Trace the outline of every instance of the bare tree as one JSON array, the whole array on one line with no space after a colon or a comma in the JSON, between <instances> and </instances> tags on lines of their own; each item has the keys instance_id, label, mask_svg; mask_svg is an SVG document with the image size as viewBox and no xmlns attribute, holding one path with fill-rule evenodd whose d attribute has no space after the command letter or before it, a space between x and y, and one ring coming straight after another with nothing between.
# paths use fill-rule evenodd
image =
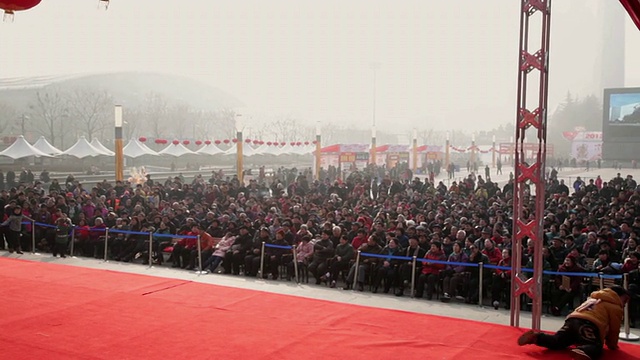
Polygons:
<instances>
[{"instance_id":1,"label":"bare tree","mask_svg":"<svg viewBox=\"0 0 640 360\"><path fill-rule=\"evenodd\" d=\"M68 95L70 115L76 120L77 125L86 135L89 141L108 125L109 114L113 114L113 101L110 95L105 91L97 91L90 89L77 89Z\"/></svg>"},{"instance_id":2,"label":"bare tree","mask_svg":"<svg viewBox=\"0 0 640 360\"><path fill-rule=\"evenodd\" d=\"M14 124L14 122L18 117L18 111L11 105L7 103L0 101L0 133L7 133L4 131L9 129L10 125Z\"/></svg>"},{"instance_id":3,"label":"bare tree","mask_svg":"<svg viewBox=\"0 0 640 360\"><path fill-rule=\"evenodd\" d=\"M166 131L168 110L169 106L168 101L163 95L151 92L145 98L144 104L140 110L139 117L132 116L127 119L128 123L140 121L147 125L147 129L151 135L157 138L162 138Z\"/></svg>"},{"instance_id":4,"label":"bare tree","mask_svg":"<svg viewBox=\"0 0 640 360\"><path fill-rule=\"evenodd\" d=\"M173 131L173 135L178 139L182 139L185 138L192 128L194 124L191 117L192 115L192 109L188 105L184 104L177 104L172 106L168 110L167 117Z\"/></svg>"},{"instance_id":5,"label":"bare tree","mask_svg":"<svg viewBox=\"0 0 640 360\"><path fill-rule=\"evenodd\" d=\"M29 106L30 111L34 121L37 121L38 126L34 126L35 131L49 138L52 145L59 143L60 146L64 146L65 129L68 124L68 115L67 101L58 88L52 88L42 91L38 91L33 102Z\"/></svg>"}]
</instances>

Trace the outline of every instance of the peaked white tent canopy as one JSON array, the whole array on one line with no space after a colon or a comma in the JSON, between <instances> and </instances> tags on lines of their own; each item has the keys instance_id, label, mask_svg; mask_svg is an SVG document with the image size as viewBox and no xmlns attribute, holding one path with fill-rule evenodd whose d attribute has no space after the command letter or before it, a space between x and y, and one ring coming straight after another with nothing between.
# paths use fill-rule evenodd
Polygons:
<instances>
[{"instance_id":1,"label":"peaked white tent canopy","mask_svg":"<svg viewBox=\"0 0 640 360\"><path fill-rule=\"evenodd\" d=\"M196 151L197 154L208 155L215 155L224 153L224 151L219 148L219 147L212 143L205 145Z\"/></svg>"},{"instance_id":2,"label":"peaked white tent canopy","mask_svg":"<svg viewBox=\"0 0 640 360\"><path fill-rule=\"evenodd\" d=\"M142 143L136 139L131 139L127 145L123 149L123 154L128 157L135 158L145 155L153 155L157 157L158 153L152 150Z\"/></svg>"},{"instance_id":3,"label":"peaked white tent canopy","mask_svg":"<svg viewBox=\"0 0 640 360\"><path fill-rule=\"evenodd\" d=\"M6 149L4 151L0 152L0 156L5 156L9 157L13 159L18 159L32 156L41 157L52 157L34 147L26 141L22 135L20 135L13 144Z\"/></svg>"},{"instance_id":4,"label":"peaked white tent canopy","mask_svg":"<svg viewBox=\"0 0 640 360\"><path fill-rule=\"evenodd\" d=\"M188 149L181 143L176 144L171 143L167 147L157 153L160 155L168 155L176 157L179 157L188 154L195 154L194 152Z\"/></svg>"},{"instance_id":5,"label":"peaked white tent canopy","mask_svg":"<svg viewBox=\"0 0 640 360\"><path fill-rule=\"evenodd\" d=\"M254 150L254 154L257 155L271 155L269 151L269 149L272 147L265 144L262 144L262 145L255 149Z\"/></svg>"},{"instance_id":6,"label":"peaked white tent canopy","mask_svg":"<svg viewBox=\"0 0 640 360\"><path fill-rule=\"evenodd\" d=\"M273 153L276 155L286 155L295 154L295 148L289 144L286 144L286 145L277 149L278 150Z\"/></svg>"},{"instance_id":7,"label":"peaked white tent canopy","mask_svg":"<svg viewBox=\"0 0 640 360\"><path fill-rule=\"evenodd\" d=\"M307 155L313 153L316 149L315 145L306 145L302 146L296 146L293 153L299 155Z\"/></svg>"},{"instance_id":8,"label":"peaked white tent canopy","mask_svg":"<svg viewBox=\"0 0 640 360\"><path fill-rule=\"evenodd\" d=\"M104 155L100 150L96 148L88 142L84 136L81 136L75 144L71 147L62 153L61 155L67 155L82 159L86 157L94 157Z\"/></svg>"},{"instance_id":9,"label":"peaked white tent canopy","mask_svg":"<svg viewBox=\"0 0 640 360\"><path fill-rule=\"evenodd\" d=\"M58 155L62 153L62 151L56 148L48 142L44 136L42 136L34 143L33 147L48 155Z\"/></svg>"},{"instance_id":10,"label":"peaked white tent canopy","mask_svg":"<svg viewBox=\"0 0 640 360\"><path fill-rule=\"evenodd\" d=\"M257 154L254 148L253 148L249 145L243 145L243 156L246 157L257 155ZM234 145L226 151L223 153L226 155L236 155L237 153L237 146Z\"/></svg>"},{"instance_id":11,"label":"peaked white tent canopy","mask_svg":"<svg viewBox=\"0 0 640 360\"><path fill-rule=\"evenodd\" d=\"M93 138L90 144L94 147L99 150L105 155L109 156L113 156L116 154L115 153L104 146L97 138Z\"/></svg>"}]
</instances>

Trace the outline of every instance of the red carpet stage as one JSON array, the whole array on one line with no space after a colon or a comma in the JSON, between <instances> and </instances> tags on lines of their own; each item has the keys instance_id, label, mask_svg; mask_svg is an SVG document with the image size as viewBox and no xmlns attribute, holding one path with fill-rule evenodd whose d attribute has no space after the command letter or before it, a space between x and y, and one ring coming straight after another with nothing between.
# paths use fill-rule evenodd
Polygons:
<instances>
[{"instance_id":1,"label":"red carpet stage","mask_svg":"<svg viewBox=\"0 0 640 360\"><path fill-rule=\"evenodd\" d=\"M554 354L532 347L519 348L515 340L522 331L498 325L398 311L373 308L170 279L0 258L0 359L301 359L565 359L569 358L566 353ZM640 359L640 347L624 344L616 354L607 350L605 359Z\"/></svg>"}]
</instances>

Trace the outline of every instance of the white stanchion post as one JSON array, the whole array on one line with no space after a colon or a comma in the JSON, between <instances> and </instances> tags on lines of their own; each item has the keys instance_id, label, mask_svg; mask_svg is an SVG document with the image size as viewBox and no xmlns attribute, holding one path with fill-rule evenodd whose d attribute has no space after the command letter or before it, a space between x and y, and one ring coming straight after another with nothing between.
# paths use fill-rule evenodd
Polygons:
<instances>
[{"instance_id":1,"label":"white stanchion post","mask_svg":"<svg viewBox=\"0 0 640 360\"><path fill-rule=\"evenodd\" d=\"M478 304L481 308L483 305L483 271L484 273L483 266L484 266L483 262L481 262L477 265L479 265L479 289Z\"/></svg>"},{"instance_id":2,"label":"white stanchion post","mask_svg":"<svg viewBox=\"0 0 640 360\"><path fill-rule=\"evenodd\" d=\"M416 271L417 261L417 257L415 256L413 256L412 264L411 283L411 292L410 296L413 298L415 295L414 296L415 290Z\"/></svg>"},{"instance_id":3,"label":"white stanchion post","mask_svg":"<svg viewBox=\"0 0 640 360\"><path fill-rule=\"evenodd\" d=\"M104 262L108 262L108 244L109 232L109 228L106 228L105 230L105 234L104 253Z\"/></svg>"},{"instance_id":4,"label":"white stanchion post","mask_svg":"<svg viewBox=\"0 0 640 360\"><path fill-rule=\"evenodd\" d=\"M207 272L202 270L202 253L201 238L199 234L197 237L198 261L198 268L199 270L195 272L199 275L206 274Z\"/></svg>"},{"instance_id":5,"label":"white stanchion post","mask_svg":"<svg viewBox=\"0 0 640 360\"><path fill-rule=\"evenodd\" d=\"M359 264L361 253L360 249L359 251L358 249L355 265L353 282L351 285L353 290L355 291L357 287L356 285L357 283L359 268Z\"/></svg>"},{"instance_id":6,"label":"white stanchion post","mask_svg":"<svg viewBox=\"0 0 640 360\"><path fill-rule=\"evenodd\" d=\"M74 255L75 231L75 227L72 228L71 238L70 255L71 257L75 257Z\"/></svg>"},{"instance_id":7,"label":"white stanchion post","mask_svg":"<svg viewBox=\"0 0 640 360\"><path fill-rule=\"evenodd\" d=\"M32 228L32 233L31 231L32 239L32 254L35 255L41 255L37 253L36 252L36 245L35 226L35 221L33 221L31 222Z\"/></svg>"},{"instance_id":8,"label":"white stanchion post","mask_svg":"<svg viewBox=\"0 0 640 360\"><path fill-rule=\"evenodd\" d=\"M600 290L603 290L604 288L604 280L602 276L603 274L601 271L599 274L598 272L599 282Z\"/></svg>"},{"instance_id":9,"label":"white stanchion post","mask_svg":"<svg viewBox=\"0 0 640 360\"><path fill-rule=\"evenodd\" d=\"M296 283L300 284L299 283L298 265L296 248L292 246L293 258L294 265L295 277Z\"/></svg>"},{"instance_id":10,"label":"white stanchion post","mask_svg":"<svg viewBox=\"0 0 640 360\"><path fill-rule=\"evenodd\" d=\"M261 245L260 264L260 275L258 275L262 278L264 278L263 273L264 275L264 265L265 247L265 242L263 241ZM246 269L245 270L246 272Z\"/></svg>"},{"instance_id":11,"label":"white stanchion post","mask_svg":"<svg viewBox=\"0 0 640 360\"><path fill-rule=\"evenodd\" d=\"M627 341L640 341L640 336L630 333L629 312L629 303L628 301L624 308L624 330L619 333L619 339ZM623 274L623 283L624 289L628 290L628 273Z\"/></svg>"},{"instance_id":12,"label":"white stanchion post","mask_svg":"<svg viewBox=\"0 0 640 360\"><path fill-rule=\"evenodd\" d=\"M151 232L149 232L149 250L148 259L149 265L148 263L149 268L153 267L153 233Z\"/></svg>"}]
</instances>

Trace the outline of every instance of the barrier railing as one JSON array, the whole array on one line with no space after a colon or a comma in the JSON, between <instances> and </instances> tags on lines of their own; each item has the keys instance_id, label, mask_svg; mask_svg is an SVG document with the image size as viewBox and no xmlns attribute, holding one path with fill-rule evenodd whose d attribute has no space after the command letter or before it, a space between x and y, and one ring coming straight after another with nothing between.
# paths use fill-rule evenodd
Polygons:
<instances>
[{"instance_id":1,"label":"barrier railing","mask_svg":"<svg viewBox=\"0 0 640 360\"><path fill-rule=\"evenodd\" d=\"M378 258L392 260L410 261L412 265L411 278L411 296L414 297L417 269L417 262L450 266L477 267L478 271L479 301L478 305L482 307L484 269L511 271L511 267L479 263L452 262L448 261L423 258L368 253L358 250L355 262L354 280L358 279L359 268L361 257ZM75 230L82 229L90 232L104 232L104 261L108 262L108 246L109 234L142 235L149 235L149 268L153 263L153 238L197 239L198 267L197 275L205 273L202 268L202 249L200 236L190 235L161 234L150 232L141 232L104 228L83 228L76 226L71 229L70 255L74 256ZM599 287L604 288L604 279L623 280L623 287L628 291L628 274L609 274L589 272L569 272L549 271L545 270L542 275L549 275L588 278L598 278L600 282ZM292 251L296 283L299 283L296 248L288 245L279 245L262 242L261 247L260 272L261 277L264 273L264 266L265 248L274 248ZM629 341L639 341L640 337L630 332L629 317L629 303L624 308L624 330L620 332L620 338ZM32 254L36 254L36 239L35 230L36 226L54 229L58 226L32 221L21 223L24 225L31 225ZM523 272L532 273L534 269L522 268ZM158 253L163 250L158 248Z\"/></svg>"}]
</instances>

